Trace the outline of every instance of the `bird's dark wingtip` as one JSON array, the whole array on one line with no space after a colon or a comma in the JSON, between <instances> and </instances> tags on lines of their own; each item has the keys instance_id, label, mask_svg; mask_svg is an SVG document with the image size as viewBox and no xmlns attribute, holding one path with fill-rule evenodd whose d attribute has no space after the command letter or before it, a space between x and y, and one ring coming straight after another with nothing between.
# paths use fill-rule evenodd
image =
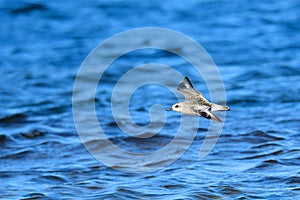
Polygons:
<instances>
[{"instance_id":1,"label":"bird's dark wingtip","mask_svg":"<svg viewBox=\"0 0 300 200\"><path fill-rule=\"evenodd\" d=\"M186 89L193 88L193 86L191 82L188 77L185 77L179 85L178 88L182 89Z\"/></svg>"}]
</instances>

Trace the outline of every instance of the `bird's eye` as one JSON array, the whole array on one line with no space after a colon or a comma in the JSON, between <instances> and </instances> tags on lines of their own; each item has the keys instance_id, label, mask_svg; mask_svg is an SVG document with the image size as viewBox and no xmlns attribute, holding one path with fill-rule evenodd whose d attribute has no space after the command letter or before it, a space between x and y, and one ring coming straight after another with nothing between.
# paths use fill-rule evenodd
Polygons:
<instances>
[{"instance_id":1,"label":"bird's eye","mask_svg":"<svg viewBox=\"0 0 300 200\"><path fill-rule=\"evenodd\" d=\"M180 105L175 105L175 108L178 108L179 106Z\"/></svg>"}]
</instances>

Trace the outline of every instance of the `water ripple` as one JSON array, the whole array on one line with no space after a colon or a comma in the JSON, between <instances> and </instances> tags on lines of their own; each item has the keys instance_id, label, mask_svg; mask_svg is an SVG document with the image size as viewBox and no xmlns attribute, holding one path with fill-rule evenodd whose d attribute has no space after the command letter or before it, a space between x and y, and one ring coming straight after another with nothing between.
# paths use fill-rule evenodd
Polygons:
<instances>
[{"instance_id":1,"label":"water ripple","mask_svg":"<svg viewBox=\"0 0 300 200\"><path fill-rule=\"evenodd\" d=\"M298 114L300 97L300 69L299 4L298 0L241 2L230 1L144 1L137 4L134 0L122 1L72 1L68 0L61 3L54 1L24 2L4 1L0 3L1 28L0 89L0 196L5 199L163 199L300 199L300 163L299 118ZM214 148L206 158L199 159L198 154L207 130L208 122L201 119L194 142L182 157L172 164L158 171L145 174L132 174L115 170L125 166L118 162L113 169L105 166L92 157L81 142L75 129L71 111L72 107L71 96L76 71L88 53L101 41L114 34L132 27L157 26L175 29L193 38L202 44L217 64L223 79L227 97L227 103L232 109L227 115L223 132ZM192 79L205 95L209 97L204 82L196 76L186 61L166 51L152 50L132 52L116 60L101 79L103 84L97 88L96 99L88 96L82 96L82 101L95 102L99 122L111 142L128 151L142 153L156 151L170 142L175 136L181 115L174 113L168 113L168 120L161 132L156 134L150 130L145 130L142 135L146 138L136 138L122 132L111 114L110 102L113 85L128 70L135 66L147 63L162 63L173 67ZM172 105L176 98L161 88L154 88L151 93L146 87L136 92L131 105L133 118L140 125L148 124L148 108L155 103L159 103L166 107ZM119 157L99 140L92 140L88 143L113 158ZM121 51L119 45L105 46L102 57L104 60L113 57ZM168 162L185 141L182 137L177 148L162 156L161 162ZM184 50L175 42L165 44L166 48L182 53ZM149 167L159 164L152 160L146 160L143 167ZM92 70L93 78L78 77L89 82L98 78ZM128 126L128 119L123 119L119 122ZM161 126L162 122L158 120L154 126ZM128 43L135 42L136 38L129 39ZM152 41L142 40L146 44Z\"/></svg>"}]
</instances>

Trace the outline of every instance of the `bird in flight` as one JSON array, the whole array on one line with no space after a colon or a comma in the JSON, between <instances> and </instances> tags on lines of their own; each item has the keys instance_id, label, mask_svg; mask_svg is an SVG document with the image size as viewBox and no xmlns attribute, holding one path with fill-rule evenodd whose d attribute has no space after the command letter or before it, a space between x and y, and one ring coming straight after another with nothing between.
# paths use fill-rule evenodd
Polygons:
<instances>
[{"instance_id":1,"label":"bird in flight","mask_svg":"<svg viewBox=\"0 0 300 200\"><path fill-rule=\"evenodd\" d=\"M197 116L201 116L210 120L218 121L219 122L223 122L212 112L215 111L223 111L230 110L228 106L225 106L212 103L207 100L200 92L195 89L190 81L186 76L177 88L178 92L184 95L185 97L185 101L176 103L170 108L166 110L171 110L183 113L184 114Z\"/></svg>"}]
</instances>

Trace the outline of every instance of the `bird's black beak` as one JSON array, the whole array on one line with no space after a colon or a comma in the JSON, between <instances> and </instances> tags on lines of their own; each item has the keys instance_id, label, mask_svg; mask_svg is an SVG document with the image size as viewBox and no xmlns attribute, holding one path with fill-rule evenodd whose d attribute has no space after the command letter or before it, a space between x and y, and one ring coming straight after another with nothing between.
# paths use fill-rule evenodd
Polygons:
<instances>
[{"instance_id":1,"label":"bird's black beak","mask_svg":"<svg viewBox=\"0 0 300 200\"><path fill-rule=\"evenodd\" d=\"M166 111L170 111L174 109L171 108L173 107L166 109Z\"/></svg>"}]
</instances>

